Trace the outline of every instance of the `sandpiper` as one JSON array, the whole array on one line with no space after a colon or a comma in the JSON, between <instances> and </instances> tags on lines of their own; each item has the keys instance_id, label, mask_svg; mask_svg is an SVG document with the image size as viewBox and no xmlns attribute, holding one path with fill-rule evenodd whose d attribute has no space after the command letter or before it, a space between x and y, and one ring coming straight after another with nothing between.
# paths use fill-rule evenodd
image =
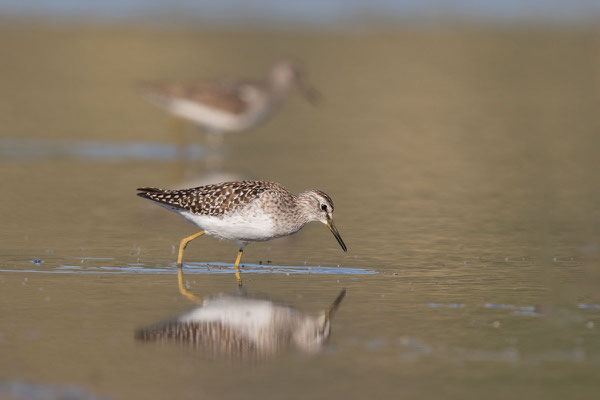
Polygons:
<instances>
[{"instance_id":1,"label":"sandpiper","mask_svg":"<svg viewBox=\"0 0 600 400\"><path fill-rule=\"evenodd\" d=\"M150 83L142 85L143 91L151 102L165 109L172 115L190 121L206 130L210 144L214 146L221 141L222 133L248 130L263 121L273 113L283 101L293 88L298 88L310 102L314 103L318 98L318 92L308 84L304 70L298 62L287 59L283 59L273 64L265 79L261 81L244 80L234 81L224 81L194 84L172 83Z\"/></svg>"},{"instance_id":2,"label":"sandpiper","mask_svg":"<svg viewBox=\"0 0 600 400\"><path fill-rule=\"evenodd\" d=\"M348 250L333 222L333 202L327 194L319 190L310 190L294 195L278 183L262 181L234 181L179 190L164 190L150 187L140 188L137 195L154 201L168 209L176 212L203 230L181 240L178 253L177 266L181 269L184 250L189 242L205 233L218 238L235 241L240 246L237 258L234 265L238 282L241 286L241 278L239 266L245 246L250 242L263 241L294 234L309 222L319 221L327 225L344 251Z\"/></svg>"}]
</instances>

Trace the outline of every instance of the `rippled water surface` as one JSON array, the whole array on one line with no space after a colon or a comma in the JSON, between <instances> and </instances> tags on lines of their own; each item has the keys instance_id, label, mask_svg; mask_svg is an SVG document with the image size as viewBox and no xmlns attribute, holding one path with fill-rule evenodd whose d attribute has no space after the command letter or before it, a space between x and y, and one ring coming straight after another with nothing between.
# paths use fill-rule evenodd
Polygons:
<instances>
[{"instance_id":1,"label":"rippled water surface","mask_svg":"<svg viewBox=\"0 0 600 400\"><path fill-rule=\"evenodd\" d=\"M93 399L168 398L509 398L595 399L600 388L600 202L599 168L600 40L596 32L549 30L428 30L362 34L212 33L122 28L49 28L3 25L0 46L12 51L0 64L4 100L0 104L0 175L2 182L0 245L0 398L59 398L70 395ZM196 230L176 215L135 196L135 187L184 187L232 177L275 180L296 192L315 187L326 191L335 200L335 222L350 251L343 253L325 226L313 223L292 237L248 246L243 259L244 288L248 293L292 305L308 315L319 315L345 287L347 294L332 319L330 339L319 353L307 353L293 347L266 361L210 356L180 343L143 343L133 337L138 328L174 317L196 305L179 292L175 264L178 241ZM164 114L141 99L134 88L137 81L159 78L190 80L216 76L260 75L279 54L294 54L305 62L324 99L316 108L294 95L270 122L252 131L226 137L222 170L205 172L203 136L190 127L187 162L177 152ZM202 236L186 249L184 287L199 297L237 291L232 268L237 245Z\"/></svg>"}]
</instances>

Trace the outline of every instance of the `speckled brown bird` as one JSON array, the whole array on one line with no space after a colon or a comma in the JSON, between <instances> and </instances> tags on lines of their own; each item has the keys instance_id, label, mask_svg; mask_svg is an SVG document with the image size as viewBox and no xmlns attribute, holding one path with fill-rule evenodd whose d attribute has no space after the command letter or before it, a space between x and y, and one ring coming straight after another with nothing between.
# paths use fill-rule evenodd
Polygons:
<instances>
[{"instance_id":1,"label":"speckled brown bird","mask_svg":"<svg viewBox=\"0 0 600 400\"><path fill-rule=\"evenodd\" d=\"M206 233L217 238L235 241L241 246L235 263L236 276L241 284L239 266L245 246L250 242L265 241L295 233L309 222L319 221L327 225L344 251L348 250L333 222L333 201L327 194L319 190L310 190L294 195L278 183L262 181L238 181L207 185L189 189L175 190L165 190L154 188L139 188L138 196L154 201L168 209L176 212L203 230L180 241L177 264L181 269L184 249L190 241Z\"/></svg>"},{"instance_id":2,"label":"speckled brown bird","mask_svg":"<svg viewBox=\"0 0 600 400\"><path fill-rule=\"evenodd\" d=\"M198 126L213 134L244 131L253 127L267 118L279 107L290 92L296 88L300 90L310 102L315 102L319 97L318 92L307 83L306 74L304 69L299 62L288 59L283 59L274 63L264 80L240 80L205 82L192 84L188 83L172 83L158 82L141 84L141 89L147 99L164 109L172 115L192 122Z\"/></svg>"}]
</instances>

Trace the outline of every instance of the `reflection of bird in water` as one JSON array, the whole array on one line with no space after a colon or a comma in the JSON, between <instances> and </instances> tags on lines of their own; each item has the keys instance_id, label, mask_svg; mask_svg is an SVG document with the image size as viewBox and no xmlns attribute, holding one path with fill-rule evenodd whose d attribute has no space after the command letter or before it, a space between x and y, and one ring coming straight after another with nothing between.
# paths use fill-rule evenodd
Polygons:
<instances>
[{"instance_id":1,"label":"reflection of bird in water","mask_svg":"<svg viewBox=\"0 0 600 400\"><path fill-rule=\"evenodd\" d=\"M318 94L314 88L307 84L305 72L299 63L285 59L277 62L272 66L265 79L260 81L241 80L194 84L170 83L148 83L142 85L143 91L151 102L165 109L173 116L179 118L174 120L174 130L183 142L181 119L190 121L206 131L208 146L213 153L221 145L223 133L245 131L255 126L270 116L281 104L292 89L298 88L310 102L315 102L318 98Z\"/></svg>"},{"instance_id":2,"label":"reflection of bird in water","mask_svg":"<svg viewBox=\"0 0 600 400\"><path fill-rule=\"evenodd\" d=\"M310 190L294 195L278 183L259 181L239 181L215 184L180 190L165 190L153 188L140 188L138 195L156 202L168 209L177 212L189 221L200 227L202 231L181 240L178 255L177 265L181 269L184 250L189 242L205 233L222 239L233 240L241 246L234 266L239 285L241 278L239 266L244 248L249 242L264 241L293 234L300 230L306 223L319 221L327 225L344 251L348 250L333 222L333 202L327 194L318 190Z\"/></svg>"},{"instance_id":3,"label":"reflection of bird in water","mask_svg":"<svg viewBox=\"0 0 600 400\"><path fill-rule=\"evenodd\" d=\"M330 335L330 321L345 295L344 288L328 309L318 316L308 315L289 305L281 304L264 298L252 297L245 294L221 295L205 299L202 306L193 309L181 315L175 320L161 323L138 330L134 336L139 340L161 342L181 342L186 343L213 356L229 356L245 358L264 359L279 353L292 345L303 351L312 352L318 351Z\"/></svg>"}]
</instances>

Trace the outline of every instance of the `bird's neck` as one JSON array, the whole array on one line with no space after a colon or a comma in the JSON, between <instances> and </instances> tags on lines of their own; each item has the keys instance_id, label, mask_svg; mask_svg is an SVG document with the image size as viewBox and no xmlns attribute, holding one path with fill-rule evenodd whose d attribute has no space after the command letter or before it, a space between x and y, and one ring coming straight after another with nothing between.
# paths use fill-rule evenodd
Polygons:
<instances>
[{"instance_id":1,"label":"bird's neck","mask_svg":"<svg viewBox=\"0 0 600 400\"><path fill-rule=\"evenodd\" d=\"M279 102L283 100L288 94L293 87L290 83L273 80L269 80L268 83L269 90L272 95L273 101Z\"/></svg>"},{"instance_id":2,"label":"bird's neck","mask_svg":"<svg viewBox=\"0 0 600 400\"><path fill-rule=\"evenodd\" d=\"M296 209L294 214L298 219L299 222L301 222L302 226L317 219L313 218L311 211L315 206L314 201L315 201L310 191L306 191L294 196L295 198L294 205Z\"/></svg>"}]
</instances>

